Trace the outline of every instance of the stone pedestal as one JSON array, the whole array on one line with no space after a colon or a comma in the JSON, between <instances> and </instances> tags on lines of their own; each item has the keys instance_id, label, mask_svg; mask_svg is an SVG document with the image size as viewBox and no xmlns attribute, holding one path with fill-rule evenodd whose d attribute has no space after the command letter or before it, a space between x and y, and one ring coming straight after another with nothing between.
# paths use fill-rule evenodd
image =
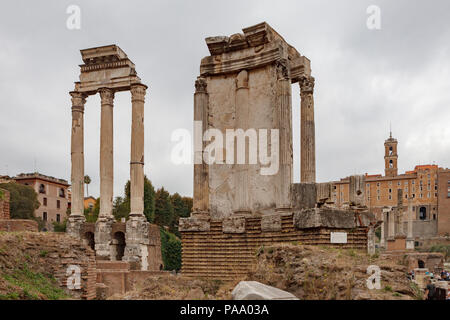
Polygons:
<instances>
[{"instance_id":1,"label":"stone pedestal","mask_svg":"<svg viewBox=\"0 0 450 320\"><path fill-rule=\"evenodd\" d=\"M141 216L136 216L132 217L127 221L126 226L126 245L123 260L129 262L132 269L145 271L148 270L148 264L149 266L148 257L149 233L149 223L143 215Z\"/></svg>"},{"instance_id":2,"label":"stone pedestal","mask_svg":"<svg viewBox=\"0 0 450 320\"><path fill-rule=\"evenodd\" d=\"M96 223L95 228L95 250L97 259L102 260L110 260L111 256L111 245L112 235L111 237L112 230L112 226L115 220L111 217L99 217Z\"/></svg>"},{"instance_id":3,"label":"stone pedestal","mask_svg":"<svg viewBox=\"0 0 450 320\"><path fill-rule=\"evenodd\" d=\"M83 214L83 216L77 215L70 215L68 219L67 224L66 231L70 236L78 238L82 238L83 236L81 233L81 229L83 224L85 223L85 218Z\"/></svg>"}]
</instances>

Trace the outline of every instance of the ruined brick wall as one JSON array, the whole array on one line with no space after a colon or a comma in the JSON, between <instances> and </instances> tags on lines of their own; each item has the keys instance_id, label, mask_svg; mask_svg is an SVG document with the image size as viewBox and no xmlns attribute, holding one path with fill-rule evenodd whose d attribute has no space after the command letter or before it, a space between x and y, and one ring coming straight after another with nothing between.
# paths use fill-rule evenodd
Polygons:
<instances>
[{"instance_id":1,"label":"ruined brick wall","mask_svg":"<svg viewBox=\"0 0 450 320\"><path fill-rule=\"evenodd\" d=\"M8 219L4 220L0 220L0 231L11 232L17 232L24 231L37 232L38 230L38 224L37 222L33 220L21 219Z\"/></svg>"},{"instance_id":2,"label":"ruined brick wall","mask_svg":"<svg viewBox=\"0 0 450 320\"><path fill-rule=\"evenodd\" d=\"M17 233L5 232L0 235L0 243L2 244L3 252L0 261L0 269L4 270L19 268L25 261L29 269L36 273L47 274L52 274L60 286L67 294L79 299L95 299L96 295L96 264L94 252L79 240L68 236L63 233L23 232ZM68 267L72 265L79 266L81 274L80 281L80 289L69 290L67 286L68 274Z\"/></svg>"},{"instance_id":3,"label":"ruined brick wall","mask_svg":"<svg viewBox=\"0 0 450 320\"><path fill-rule=\"evenodd\" d=\"M294 227L292 214L281 217L281 231L273 232L261 232L261 217L245 219L245 233L223 233L221 220L211 220L210 231L182 231L182 274L188 276L215 279L230 280L245 275L251 268L255 261L255 254L262 245L266 246L276 243L289 243L296 242L309 245L326 245L343 248L350 248L367 250L367 235L366 228L344 229L315 228L299 230ZM342 231L348 233L348 242L344 244L330 244L330 233L333 231L337 232Z\"/></svg>"},{"instance_id":4,"label":"ruined brick wall","mask_svg":"<svg viewBox=\"0 0 450 320\"><path fill-rule=\"evenodd\" d=\"M0 199L0 220L3 219L10 219L10 195L9 191L2 189L0 189L1 193L3 195Z\"/></svg>"}]
</instances>

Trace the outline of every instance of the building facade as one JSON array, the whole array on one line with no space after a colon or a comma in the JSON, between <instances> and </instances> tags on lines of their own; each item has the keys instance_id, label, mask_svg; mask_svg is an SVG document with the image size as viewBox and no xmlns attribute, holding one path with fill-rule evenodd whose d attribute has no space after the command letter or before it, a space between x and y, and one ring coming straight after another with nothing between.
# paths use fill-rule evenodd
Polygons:
<instances>
[{"instance_id":1,"label":"building facade","mask_svg":"<svg viewBox=\"0 0 450 320\"><path fill-rule=\"evenodd\" d=\"M412 170L398 175L398 156L397 149L398 141L391 136L385 142L385 175L365 175L365 196L367 205L371 211L381 220L383 209L397 207L399 202L398 195L402 194L403 209L406 222L406 213L408 206L408 202L411 198L414 219L413 226L413 234L415 238L427 238L445 234L450 232L450 170L441 168L436 165L418 165ZM333 200L338 207L349 205L349 178L344 178L339 181L333 181L332 192Z\"/></svg>"},{"instance_id":2,"label":"building facade","mask_svg":"<svg viewBox=\"0 0 450 320\"><path fill-rule=\"evenodd\" d=\"M56 178L36 173L31 173L27 174L20 174L13 179L18 183L32 187L36 192L38 196L38 200L40 204L39 208L35 210L35 216L42 218L46 225L46 230L52 230L53 222L63 222L67 216L67 211L69 199L68 194L69 183L65 180Z\"/></svg>"}]
</instances>

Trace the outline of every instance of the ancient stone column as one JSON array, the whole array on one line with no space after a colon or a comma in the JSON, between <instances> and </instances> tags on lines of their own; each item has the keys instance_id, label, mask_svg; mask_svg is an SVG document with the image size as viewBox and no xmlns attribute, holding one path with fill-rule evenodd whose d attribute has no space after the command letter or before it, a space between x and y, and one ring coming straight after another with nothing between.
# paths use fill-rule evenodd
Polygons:
<instances>
[{"instance_id":1,"label":"ancient stone column","mask_svg":"<svg viewBox=\"0 0 450 320\"><path fill-rule=\"evenodd\" d=\"M407 230L406 249L411 250L413 250L415 246L414 244L413 229L413 221L414 217L413 212L413 207L412 200L411 197L408 201L408 215Z\"/></svg>"},{"instance_id":2,"label":"ancient stone column","mask_svg":"<svg viewBox=\"0 0 450 320\"><path fill-rule=\"evenodd\" d=\"M382 220L381 227L380 245L380 247L384 248L386 247L385 238L385 221L386 221L385 217L385 213L383 212L381 212L381 222Z\"/></svg>"},{"instance_id":3,"label":"ancient stone column","mask_svg":"<svg viewBox=\"0 0 450 320\"><path fill-rule=\"evenodd\" d=\"M67 231L71 236L80 237L80 231L81 225L85 222L84 211L84 107L86 100L85 95L79 92L74 91L70 93L72 100L72 120L71 143L71 183L72 189L71 212L67 226Z\"/></svg>"},{"instance_id":4,"label":"ancient stone column","mask_svg":"<svg viewBox=\"0 0 450 320\"><path fill-rule=\"evenodd\" d=\"M140 84L131 85L132 107L132 122L131 145L130 180L130 217L126 224L126 231L125 238L126 246L124 252L123 261L127 261L131 263L133 269L148 270L149 263L148 259L149 231L149 223L143 212L144 210L144 173L143 169L144 163L144 105L147 86Z\"/></svg>"},{"instance_id":5,"label":"ancient stone column","mask_svg":"<svg viewBox=\"0 0 450 320\"><path fill-rule=\"evenodd\" d=\"M300 80L301 110L301 183L310 182L316 182L315 157L315 133L314 110L314 101L313 97L314 85L314 77L307 77Z\"/></svg>"},{"instance_id":6,"label":"ancient stone column","mask_svg":"<svg viewBox=\"0 0 450 320\"><path fill-rule=\"evenodd\" d=\"M108 88L103 88L99 90L101 98L101 112L100 155L100 211L98 219L96 223L95 238L95 248L97 260L108 260L113 255L111 244L112 234L112 225L114 221L112 213L113 191L113 107L114 91Z\"/></svg>"},{"instance_id":7,"label":"ancient stone column","mask_svg":"<svg viewBox=\"0 0 450 320\"><path fill-rule=\"evenodd\" d=\"M144 166L144 105L147 86L141 84L131 85L132 113L131 140L130 183L130 217L137 216L144 216Z\"/></svg>"},{"instance_id":8,"label":"ancient stone column","mask_svg":"<svg viewBox=\"0 0 450 320\"><path fill-rule=\"evenodd\" d=\"M250 158L244 143L244 150L239 150L238 145L235 148L235 155L239 155L240 152L244 151L245 155L245 164L234 163L234 174L235 180L234 184L235 188L235 193L234 214L247 214L251 213L250 205L249 183L248 171L249 167L248 162ZM236 96L235 100L236 120L236 125L237 129L247 130L249 122L249 98L248 73L245 69L239 72L236 78Z\"/></svg>"},{"instance_id":9,"label":"ancient stone column","mask_svg":"<svg viewBox=\"0 0 450 320\"><path fill-rule=\"evenodd\" d=\"M203 215L208 213L209 207L209 188L208 165L203 160L203 152L205 143L203 141L203 133L208 127L208 101L207 84L206 79L199 76L195 83L194 106L194 120L197 124L201 124L201 130L194 130L194 134L199 136L194 137L194 186L193 209L193 213Z\"/></svg>"},{"instance_id":10,"label":"ancient stone column","mask_svg":"<svg viewBox=\"0 0 450 320\"><path fill-rule=\"evenodd\" d=\"M100 145L100 210L99 217L112 217L113 189L113 112L113 107L114 91L108 88L103 88L99 90L101 98L101 122Z\"/></svg>"},{"instance_id":11,"label":"ancient stone column","mask_svg":"<svg viewBox=\"0 0 450 320\"><path fill-rule=\"evenodd\" d=\"M388 213L388 239L386 240L394 240L395 236L395 214L394 210L390 210Z\"/></svg>"},{"instance_id":12,"label":"ancient stone column","mask_svg":"<svg viewBox=\"0 0 450 320\"><path fill-rule=\"evenodd\" d=\"M277 211L285 211L290 209L291 205L290 192L290 188L292 181L292 144L291 111L291 81L289 77L289 71L286 61L282 60L277 63L277 74L278 78L277 83L277 117L278 121L277 126L279 133L279 177L280 178L277 190L278 190L276 208Z\"/></svg>"}]
</instances>

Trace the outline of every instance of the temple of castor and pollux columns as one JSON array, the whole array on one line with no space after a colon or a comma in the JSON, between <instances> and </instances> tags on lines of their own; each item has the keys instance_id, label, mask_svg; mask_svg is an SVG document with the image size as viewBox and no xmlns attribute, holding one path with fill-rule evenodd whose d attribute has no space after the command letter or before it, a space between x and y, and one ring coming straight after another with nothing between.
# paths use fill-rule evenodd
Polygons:
<instances>
[{"instance_id":1,"label":"temple of castor and pollux columns","mask_svg":"<svg viewBox=\"0 0 450 320\"><path fill-rule=\"evenodd\" d=\"M195 82L194 105L194 120L202 122L202 129L215 128L223 132L227 129L279 129L279 170L274 175L261 175L262 164L194 164L194 203L190 218L180 218L179 229L182 235L182 274L189 276L228 279L245 274L250 267L257 249L264 245L283 242L300 242L304 244L319 244L374 251L374 229L378 224L366 206L364 194L365 176L350 176L350 205L345 209L339 209L333 204L331 183L315 183L315 172L314 79L311 75L310 60L301 54L265 22L243 29L243 33L205 38L210 54L201 60L200 74ZM133 268L144 270L158 269L161 264L159 230L147 222L143 214L144 158L144 100L147 87L141 83L133 64L119 47L112 45L81 50L83 61L80 78L71 94L72 98L72 209L68 224L68 234L85 239L95 250L97 259L128 261ZM115 222L112 215L113 187L113 102L115 92L131 90L132 126L130 171L131 211L127 224ZM95 226L85 222L83 212L83 188L84 166L83 143L83 114L85 98L100 92L101 102L100 188L100 214ZM292 111L296 107L301 108L301 183L293 184ZM291 87L298 84L300 88L301 106L292 106ZM123 240L116 236L118 229L125 235ZM203 151L196 151L195 157L203 158Z\"/></svg>"}]
</instances>

